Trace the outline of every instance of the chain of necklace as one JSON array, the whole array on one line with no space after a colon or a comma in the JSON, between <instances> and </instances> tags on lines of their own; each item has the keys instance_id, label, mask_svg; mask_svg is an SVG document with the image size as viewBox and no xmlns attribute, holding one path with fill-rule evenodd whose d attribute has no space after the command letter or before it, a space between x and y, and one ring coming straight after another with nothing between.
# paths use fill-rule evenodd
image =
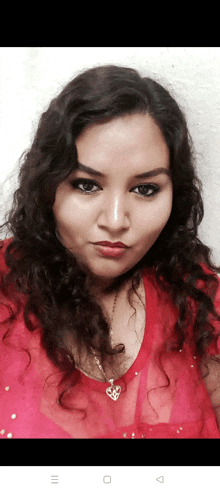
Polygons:
<instances>
[{"instance_id":1,"label":"chain of necklace","mask_svg":"<svg viewBox=\"0 0 220 493\"><path fill-rule=\"evenodd\" d=\"M104 371L98 358L94 355L95 360L97 364L97 365L105 377L107 382L108 382L112 385L110 387L106 388L106 393L112 400L116 401L118 398L121 392L121 387L118 385L114 385L114 378L108 379ZM113 331L112 328L112 323L115 309L118 292L117 292L115 296L112 314L111 325L110 335L112 340ZM94 352L92 348L91 348L93 355L94 353Z\"/></svg>"}]
</instances>

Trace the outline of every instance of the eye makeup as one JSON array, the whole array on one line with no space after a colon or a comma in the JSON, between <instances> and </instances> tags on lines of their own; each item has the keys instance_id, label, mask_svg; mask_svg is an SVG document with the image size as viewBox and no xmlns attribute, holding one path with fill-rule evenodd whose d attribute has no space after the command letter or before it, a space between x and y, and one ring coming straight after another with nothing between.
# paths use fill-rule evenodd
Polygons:
<instances>
[{"instance_id":1,"label":"eye makeup","mask_svg":"<svg viewBox=\"0 0 220 493\"><path fill-rule=\"evenodd\" d=\"M97 187L98 187L98 189L102 190L100 186L93 180L83 178L80 178L76 179L70 181L71 185L74 189L79 191L80 193L90 195L95 193L99 190L92 190L92 188ZM142 190L137 193L137 195L148 198L148 197L152 197L158 194L161 188L157 185L148 183L146 184L142 184L135 187L131 190L133 191L136 189L140 189ZM148 194L149 190L153 191L151 192L153 193ZM80 188L81 185L82 188Z\"/></svg>"}]
</instances>

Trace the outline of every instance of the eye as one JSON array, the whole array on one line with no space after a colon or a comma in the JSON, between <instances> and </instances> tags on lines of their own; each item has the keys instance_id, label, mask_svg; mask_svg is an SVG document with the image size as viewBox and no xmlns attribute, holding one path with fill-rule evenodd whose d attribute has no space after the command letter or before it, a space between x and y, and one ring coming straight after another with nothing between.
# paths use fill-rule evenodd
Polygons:
<instances>
[{"instance_id":1,"label":"eye","mask_svg":"<svg viewBox=\"0 0 220 493\"><path fill-rule=\"evenodd\" d=\"M81 193L90 194L95 192L97 190L90 190L95 186L99 188L101 188L92 180L84 179L80 178L82 179L78 179L71 181L71 184L74 189L78 189ZM80 188L80 185L85 188Z\"/></svg>"},{"instance_id":2,"label":"eye","mask_svg":"<svg viewBox=\"0 0 220 493\"><path fill-rule=\"evenodd\" d=\"M151 197L159 193L160 189L158 186L150 184L144 184L136 187L132 190L139 189L140 189L140 192L137 194L144 197ZM150 190L152 190L152 193L146 193Z\"/></svg>"},{"instance_id":3,"label":"eye","mask_svg":"<svg viewBox=\"0 0 220 493\"><path fill-rule=\"evenodd\" d=\"M79 178L72 181L71 182L72 187L75 189L79 190L81 193L86 194L91 194L96 192L98 190L91 190L95 187L98 187L100 190L100 188L97 184L97 183L92 180L88 179ZM140 190L137 194L137 195L148 198L148 197L152 197L159 193L160 189L158 186L151 184L144 184L136 187L132 190L138 189ZM148 193L151 189L152 193Z\"/></svg>"}]
</instances>

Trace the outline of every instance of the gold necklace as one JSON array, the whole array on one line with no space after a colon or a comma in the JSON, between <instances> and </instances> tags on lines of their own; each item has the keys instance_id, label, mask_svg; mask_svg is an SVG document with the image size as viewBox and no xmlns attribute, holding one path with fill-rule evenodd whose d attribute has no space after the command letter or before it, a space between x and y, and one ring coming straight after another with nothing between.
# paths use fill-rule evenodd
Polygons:
<instances>
[{"instance_id":1,"label":"gold necklace","mask_svg":"<svg viewBox=\"0 0 220 493\"><path fill-rule=\"evenodd\" d=\"M100 363L99 359L95 355L92 348L91 347L92 352L94 355L95 360L99 368L105 377L108 383L112 384L111 385L110 387L106 388L106 393L112 400L116 401L118 398L121 392L121 387L118 385L114 385L114 379L112 378L108 380L104 371ZM110 335L112 339L113 332L112 328L112 324L115 308L118 292L117 292L115 297L112 314L111 325Z\"/></svg>"}]
</instances>

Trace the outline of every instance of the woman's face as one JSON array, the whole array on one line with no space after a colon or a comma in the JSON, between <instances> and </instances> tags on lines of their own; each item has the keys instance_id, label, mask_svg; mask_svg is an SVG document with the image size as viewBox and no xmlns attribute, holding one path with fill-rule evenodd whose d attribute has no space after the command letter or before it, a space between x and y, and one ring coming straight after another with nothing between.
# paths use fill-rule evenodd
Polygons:
<instances>
[{"instance_id":1,"label":"woman's face","mask_svg":"<svg viewBox=\"0 0 220 493\"><path fill-rule=\"evenodd\" d=\"M97 285L108 284L116 278L132 268L149 250L155 242L165 226L171 214L173 193L171 177L169 171L169 151L167 145L159 128L150 116L145 114L137 114L116 118L104 124L92 124L85 129L76 140L78 163L90 169L76 169L57 188L53 210L59 234L61 241L76 258L79 264L91 277ZM128 247L120 250L121 256L110 256L95 243L103 241L114 242L122 242ZM159 167L161 171L153 176L139 178L135 175L156 171Z\"/></svg>"}]
</instances>

